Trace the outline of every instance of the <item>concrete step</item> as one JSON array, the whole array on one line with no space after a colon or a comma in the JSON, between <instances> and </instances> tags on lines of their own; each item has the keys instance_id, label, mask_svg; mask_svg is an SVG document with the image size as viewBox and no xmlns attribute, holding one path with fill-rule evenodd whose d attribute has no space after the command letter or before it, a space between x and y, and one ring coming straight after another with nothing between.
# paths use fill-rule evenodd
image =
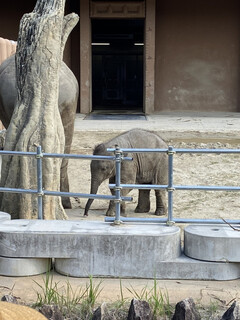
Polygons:
<instances>
[{"instance_id":1,"label":"concrete step","mask_svg":"<svg viewBox=\"0 0 240 320\"><path fill-rule=\"evenodd\" d=\"M77 277L88 277L89 274L100 277L125 278L165 279L198 280L232 280L240 278L240 263L208 262L192 259L183 254L177 258L166 261L158 261L155 265L154 260L151 261L152 265L148 270L143 270L141 261L130 270L127 265L125 266L124 262L121 262L115 269L110 267L108 259L106 260L101 269L95 269L92 260L88 270L85 268L86 264L80 259L55 259L55 270L62 275ZM148 259L153 259L150 252L149 253Z\"/></svg>"}]
</instances>

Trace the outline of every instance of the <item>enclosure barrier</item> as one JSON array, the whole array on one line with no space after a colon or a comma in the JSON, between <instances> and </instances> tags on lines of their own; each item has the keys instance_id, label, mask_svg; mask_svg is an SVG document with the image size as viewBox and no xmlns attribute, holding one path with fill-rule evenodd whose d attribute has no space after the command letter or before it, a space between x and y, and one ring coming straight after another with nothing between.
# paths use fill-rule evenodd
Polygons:
<instances>
[{"instance_id":1,"label":"enclosure barrier","mask_svg":"<svg viewBox=\"0 0 240 320\"><path fill-rule=\"evenodd\" d=\"M17 193L26 193L36 195L38 196L38 219L43 219L43 209L42 202L43 196L50 196L73 197L93 199L112 200L116 203L115 207L116 211L115 217L106 217L105 222L112 222L117 225L123 222L137 222L160 223L166 223L167 225L171 225L175 223L193 223L222 224L226 223L233 224L240 224L240 220L226 220L224 221L220 219L196 219L174 218L173 215L173 192L176 190L192 190L215 191L240 191L240 187L228 186L212 186L180 185L174 185L173 180L173 156L178 153L199 153L206 154L210 153L221 154L240 154L240 149L190 149L174 148L171 146L165 149L129 149L116 147L106 150L115 154L112 156L82 155L72 154L43 153L41 146L36 146L36 152L25 152L0 150L0 155L21 156L26 156L35 157L37 161L37 189L27 189L0 187L0 192ZM109 187L115 190L115 195L103 195L65 192L43 190L42 171L42 164L43 158L61 158L74 159L115 161L115 167L116 173L115 180L115 184L110 184ZM160 185L146 184L142 185L138 184L121 184L121 161L131 161L132 157L125 157L123 153L145 153L147 152L160 153L158 152L167 153L168 157L168 185ZM155 190L166 189L168 196L168 214L167 218L133 218L121 217L120 206L122 201L132 201L132 197L121 197L121 190L123 188L130 189L142 189Z\"/></svg>"}]
</instances>

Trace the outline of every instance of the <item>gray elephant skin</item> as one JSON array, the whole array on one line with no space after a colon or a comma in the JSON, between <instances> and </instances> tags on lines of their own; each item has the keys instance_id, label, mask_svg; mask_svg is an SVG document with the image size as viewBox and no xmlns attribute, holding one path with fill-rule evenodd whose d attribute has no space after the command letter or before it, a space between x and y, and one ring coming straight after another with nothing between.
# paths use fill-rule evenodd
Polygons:
<instances>
[{"instance_id":1,"label":"gray elephant skin","mask_svg":"<svg viewBox=\"0 0 240 320\"><path fill-rule=\"evenodd\" d=\"M150 152L148 153L124 153L124 156L129 156L134 159L131 161L123 161L121 167L121 184L150 184L167 185L168 181L168 158L167 153L154 153ZM147 130L137 129L133 129L122 134L107 142L97 145L94 150L93 155L113 155L106 151L108 148L114 148L116 144L121 148L132 148L167 149L167 144L156 134ZM100 185L104 180L109 179L109 183L114 184L115 182L115 165L114 161L106 161L92 160L90 165L91 171L91 194L96 194ZM150 211L150 190L139 189L138 202L135 212L140 212L145 213ZM155 215L165 215L167 210L166 199L166 191L162 189L160 190L155 190L156 202L156 206ZM108 209L106 213L107 216L115 216L115 206L114 201L110 201ZM88 199L85 208L84 214L86 217L94 199ZM125 203L121 202L121 215L126 215L125 210ZM126 196L130 191L130 189L122 189L121 196ZM110 191L114 194L114 190Z\"/></svg>"},{"instance_id":2,"label":"gray elephant skin","mask_svg":"<svg viewBox=\"0 0 240 320\"><path fill-rule=\"evenodd\" d=\"M77 80L72 72L63 61L62 62L59 79L59 91L58 104L65 135L65 148L64 153L70 153L74 130L74 123L76 111L79 92L79 88ZM15 68L15 55L13 55L5 60L0 66L0 119L6 129L8 128L13 112L17 95ZM67 171L68 159L63 159L61 167L61 177L60 190L64 192L69 192L69 184ZM62 201L64 208L71 208L71 204L70 199L63 197Z\"/></svg>"}]
</instances>

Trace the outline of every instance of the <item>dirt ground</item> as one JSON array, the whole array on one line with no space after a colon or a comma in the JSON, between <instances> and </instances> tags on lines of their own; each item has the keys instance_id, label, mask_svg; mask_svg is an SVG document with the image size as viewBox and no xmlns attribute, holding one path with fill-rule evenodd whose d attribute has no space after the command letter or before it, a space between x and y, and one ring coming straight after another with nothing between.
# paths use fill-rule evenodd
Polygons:
<instances>
[{"instance_id":1,"label":"dirt ground","mask_svg":"<svg viewBox=\"0 0 240 320\"><path fill-rule=\"evenodd\" d=\"M174 157L174 169L173 180L175 185L235 186L239 186L239 166L240 154L176 154ZM240 199L238 191L189 191L176 190L173 194L173 216L176 218L181 218L238 219L240 218ZM71 192L90 193L90 160L70 160L69 168L70 186ZM168 144L178 148L238 149L240 145L233 142L224 143L216 142L203 143L191 142L179 142L167 141ZM154 213L155 209L155 198L153 189L151 192L151 209L149 214L135 214L134 210L137 200L137 190L133 190L128 194L133 197L132 203L127 203L127 207L126 212L129 217L155 217ZM88 219L100 219L104 217L108 204L106 200L94 200L90 211ZM87 199L72 199L73 208L80 210L75 211L77 216L79 211L79 217L83 216L83 212ZM89 147L80 148L81 154L92 154L92 148L96 143L89 141ZM108 187L108 181L105 181L98 190L98 194L110 194Z\"/></svg>"}]
</instances>

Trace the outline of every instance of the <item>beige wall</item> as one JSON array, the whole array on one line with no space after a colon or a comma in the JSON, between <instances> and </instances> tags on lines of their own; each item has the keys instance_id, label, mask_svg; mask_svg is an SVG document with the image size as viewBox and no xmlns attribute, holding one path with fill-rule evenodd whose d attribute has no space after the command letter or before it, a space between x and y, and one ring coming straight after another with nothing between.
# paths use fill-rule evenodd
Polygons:
<instances>
[{"instance_id":1,"label":"beige wall","mask_svg":"<svg viewBox=\"0 0 240 320\"><path fill-rule=\"evenodd\" d=\"M166 110L186 110L239 111L239 66L240 50L239 46L240 40L240 0L193 0L162 0L157 2L156 32L156 71L155 94L155 111Z\"/></svg>"},{"instance_id":2,"label":"beige wall","mask_svg":"<svg viewBox=\"0 0 240 320\"><path fill-rule=\"evenodd\" d=\"M236 0L157 0L156 4L155 75L154 70L154 50L152 55L146 52L145 61L153 61L152 70L145 68L145 78L148 74L148 80L145 84L146 93L145 100L150 106L145 105L145 112L150 113L165 110L228 111L240 111L239 101L240 73L240 1ZM82 85L81 96L82 112L90 112L91 99L90 80L90 74L82 71L91 64L85 61L90 58L84 51L84 47L80 45L80 29L82 35L81 44L90 25L89 14L84 18L85 10L84 5L88 6L88 0L67 2L66 12L80 12L80 23L74 29L66 46L64 59L73 71ZM36 2L35 0L22 1L8 0L1 5L0 16L0 37L16 40L18 34L19 22L23 14L32 11ZM155 0L147 0L147 15L152 14L151 10ZM147 24L146 33L152 32L148 36L148 43L152 36L154 28ZM80 68L80 56L82 56L82 62ZM153 87L147 85L152 83L153 78ZM88 94L84 91L88 87ZM149 43L148 49L152 47ZM83 23L86 19L87 23Z\"/></svg>"}]
</instances>

